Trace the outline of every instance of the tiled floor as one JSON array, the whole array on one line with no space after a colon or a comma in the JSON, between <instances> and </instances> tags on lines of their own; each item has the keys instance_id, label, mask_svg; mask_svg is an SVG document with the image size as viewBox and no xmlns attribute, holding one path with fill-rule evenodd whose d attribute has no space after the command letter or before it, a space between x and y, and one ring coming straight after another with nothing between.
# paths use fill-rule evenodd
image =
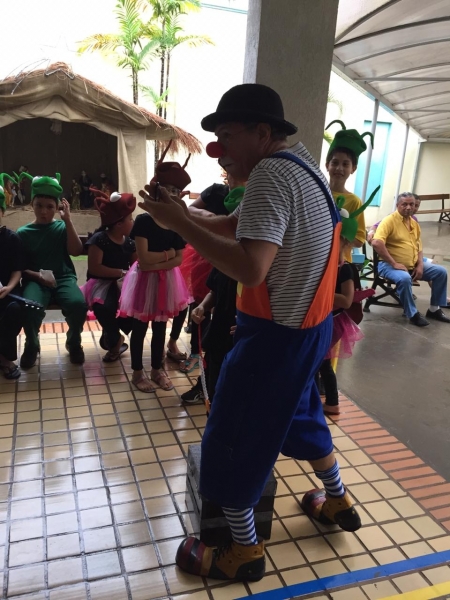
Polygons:
<instances>
[{"instance_id":1,"label":"tiled floor","mask_svg":"<svg viewBox=\"0 0 450 600\"><path fill-rule=\"evenodd\" d=\"M302 514L298 501L304 492L318 484L308 465L281 457L276 466L278 485L272 538L267 547L267 575L260 583L228 585L187 576L174 567L175 551L181 538L193 530L185 499L185 482L187 445L199 442L206 422L203 406L182 407L178 396L190 387L189 379L167 364L176 385L175 391L146 395L131 388L127 376L130 369L129 355L114 365L102 364L95 322L82 334L87 360L83 368L70 365L64 349L65 337L62 324L46 325L48 332L41 336L42 350L40 365L23 375L18 384L0 381L0 565L4 598L39 600L162 599L223 600L240 598L273 590L263 598L324 598L337 600L382 599L408 593L403 599L417 598L415 590L426 587L430 599L450 592L450 567L445 564L450 559L450 485L348 400L341 398L343 414L330 424L345 483L359 506L364 525L355 535L315 524Z\"/></svg>"}]
</instances>

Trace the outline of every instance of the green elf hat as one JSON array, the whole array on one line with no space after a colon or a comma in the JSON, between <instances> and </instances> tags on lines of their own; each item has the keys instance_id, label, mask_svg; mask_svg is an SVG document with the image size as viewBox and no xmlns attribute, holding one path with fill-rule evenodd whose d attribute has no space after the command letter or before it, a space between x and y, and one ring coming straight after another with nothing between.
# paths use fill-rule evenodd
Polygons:
<instances>
[{"instance_id":1,"label":"green elf hat","mask_svg":"<svg viewBox=\"0 0 450 600\"><path fill-rule=\"evenodd\" d=\"M2 213L5 213L6 209L6 197L4 191L4 180L7 179L17 184L18 182L15 178L6 173L0 173L0 209Z\"/></svg>"},{"instance_id":2,"label":"green elf hat","mask_svg":"<svg viewBox=\"0 0 450 600\"><path fill-rule=\"evenodd\" d=\"M33 200L35 196L40 195L52 197L59 201L59 196L63 193L63 189L60 184L60 173L56 173L55 177L45 176L36 176L34 177L28 173L22 172L19 178L19 182L24 178L31 180L31 197Z\"/></svg>"},{"instance_id":3,"label":"green elf hat","mask_svg":"<svg viewBox=\"0 0 450 600\"><path fill-rule=\"evenodd\" d=\"M332 142L331 142L328 154L329 154L336 148L344 148L353 152L357 159L367 148L367 146L363 138L366 136L370 137L372 149L374 144L373 135L371 132L366 132L361 135L354 129L347 130L345 124L340 120L334 120L325 128L327 129L337 122L342 126L342 130L337 132Z\"/></svg>"},{"instance_id":4,"label":"green elf hat","mask_svg":"<svg viewBox=\"0 0 450 600\"><path fill-rule=\"evenodd\" d=\"M358 228L358 223L356 219L372 202L381 187L380 184L372 193L367 201L359 208L355 211L349 214L347 210L343 208L345 200L345 196L338 196L336 199L336 203L340 213L342 222L342 229L340 235L348 241L353 242L356 236Z\"/></svg>"}]
</instances>

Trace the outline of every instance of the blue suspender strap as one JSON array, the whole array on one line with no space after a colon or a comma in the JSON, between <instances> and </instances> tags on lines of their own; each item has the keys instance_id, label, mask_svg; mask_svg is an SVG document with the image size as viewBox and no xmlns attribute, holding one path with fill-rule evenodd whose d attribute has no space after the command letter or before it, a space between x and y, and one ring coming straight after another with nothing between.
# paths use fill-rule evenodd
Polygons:
<instances>
[{"instance_id":1,"label":"blue suspender strap","mask_svg":"<svg viewBox=\"0 0 450 600\"><path fill-rule=\"evenodd\" d=\"M297 164L310 174L316 182L327 199L334 225L341 221L341 219L333 197L330 192L329 188L324 183L317 173L304 161L295 155L288 152L279 152L272 155L271 158L279 158L288 160Z\"/></svg>"}]
</instances>

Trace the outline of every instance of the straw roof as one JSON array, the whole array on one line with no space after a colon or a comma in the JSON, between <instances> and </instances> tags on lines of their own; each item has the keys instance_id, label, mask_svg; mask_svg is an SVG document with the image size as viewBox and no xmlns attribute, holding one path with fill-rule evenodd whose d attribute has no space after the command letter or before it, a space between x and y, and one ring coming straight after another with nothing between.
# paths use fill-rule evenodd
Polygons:
<instances>
[{"instance_id":1,"label":"straw roof","mask_svg":"<svg viewBox=\"0 0 450 600\"><path fill-rule=\"evenodd\" d=\"M23 72L0 81L0 112L6 113L23 106L59 96L63 101L86 117L86 121L107 123L111 126L126 130L145 129L147 140L174 140L171 149L175 153L180 147L192 153L200 153L202 149L201 143L194 136L145 109L121 99L107 89L78 74L73 74L70 67L63 63L54 63L45 69Z\"/></svg>"}]
</instances>

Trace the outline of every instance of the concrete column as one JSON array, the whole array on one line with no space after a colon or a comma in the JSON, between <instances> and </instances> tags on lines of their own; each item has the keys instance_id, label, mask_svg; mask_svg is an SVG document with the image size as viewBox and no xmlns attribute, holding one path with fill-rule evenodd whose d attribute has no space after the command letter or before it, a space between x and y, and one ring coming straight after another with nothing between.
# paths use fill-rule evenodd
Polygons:
<instances>
[{"instance_id":1,"label":"concrete column","mask_svg":"<svg viewBox=\"0 0 450 600\"><path fill-rule=\"evenodd\" d=\"M294 142L300 139L319 163L321 153L335 34L338 5L338 0L249 0L245 65L244 70L244 83L261 83L274 88L282 98L285 110L285 118L299 127L299 134L290 138Z\"/></svg>"}]
</instances>

